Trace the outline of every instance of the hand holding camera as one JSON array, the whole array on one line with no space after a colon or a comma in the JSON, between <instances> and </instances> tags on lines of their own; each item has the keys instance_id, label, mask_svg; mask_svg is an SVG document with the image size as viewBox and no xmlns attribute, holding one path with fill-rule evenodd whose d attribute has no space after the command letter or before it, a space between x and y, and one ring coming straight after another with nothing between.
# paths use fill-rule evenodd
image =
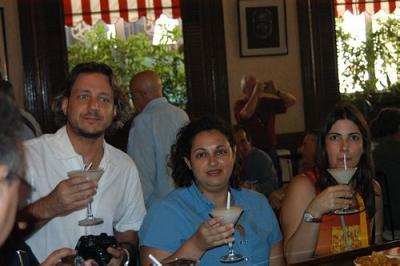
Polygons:
<instances>
[{"instance_id":1,"label":"hand holding camera","mask_svg":"<svg viewBox=\"0 0 400 266\"><path fill-rule=\"evenodd\" d=\"M113 256L107 252L107 247L117 247L117 241L114 236L109 236L105 233L101 233L101 234L97 236L93 235L81 236L76 246L77 254L86 260L91 259L95 260L99 266L107 265Z\"/></svg>"},{"instance_id":2,"label":"hand holding camera","mask_svg":"<svg viewBox=\"0 0 400 266\"><path fill-rule=\"evenodd\" d=\"M276 95L277 94L279 90L276 87L273 81L271 79L270 81L264 82L263 83L263 92L266 93L272 94Z\"/></svg>"}]
</instances>

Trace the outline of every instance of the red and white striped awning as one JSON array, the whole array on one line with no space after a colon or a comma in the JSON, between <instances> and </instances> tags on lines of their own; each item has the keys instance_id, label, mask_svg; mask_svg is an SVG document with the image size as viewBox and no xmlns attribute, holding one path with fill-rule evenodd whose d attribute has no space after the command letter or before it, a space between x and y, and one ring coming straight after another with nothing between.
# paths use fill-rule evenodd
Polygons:
<instances>
[{"instance_id":1,"label":"red and white striped awning","mask_svg":"<svg viewBox=\"0 0 400 266\"><path fill-rule=\"evenodd\" d=\"M123 18L126 22L132 22L137 20L143 16L151 20L156 20L162 13L171 18L180 18L180 0L64 0L64 11L65 25L70 26L74 26L83 21L90 25L95 24L98 20L102 20L108 24L114 24L119 18Z\"/></svg>"},{"instance_id":2,"label":"red and white striped awning","mask_svg":"<svg viewBox=\"0 0 400 266\"><path fill-rule=\"evenodd\" d=\"M382 10L388 13L393 13L396 8L400 8L400 0L335 0L335 16L337 17L342 15L347 10L351 12L356 15L363 13L361 12L366 12L370 14L374 14L381 10Z\"/></svg>"}]
</instances>

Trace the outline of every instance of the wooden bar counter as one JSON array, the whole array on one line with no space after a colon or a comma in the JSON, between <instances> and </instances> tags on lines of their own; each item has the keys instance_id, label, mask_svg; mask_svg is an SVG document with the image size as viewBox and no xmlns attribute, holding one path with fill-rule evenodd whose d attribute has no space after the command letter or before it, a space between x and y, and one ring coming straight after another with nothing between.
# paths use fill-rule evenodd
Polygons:
<instances>
[{"instance_id":1,"label":"wooden bar counter","mask_svg":"<svg viewBox=\"0 0 400 266\"><path fill-rule=\"evenodd\" d=\"M353 260L360 256L370 255L374 251L378 251L390 249L396 247L400 247L400 239L395 241L387 242L383 244L379 245L375 245L364 248L354 250L336 254L322 257L318 257L294 264L289 265L304 266L316 265L325 266L354 266Z\"/></svg>"}]
</instances>

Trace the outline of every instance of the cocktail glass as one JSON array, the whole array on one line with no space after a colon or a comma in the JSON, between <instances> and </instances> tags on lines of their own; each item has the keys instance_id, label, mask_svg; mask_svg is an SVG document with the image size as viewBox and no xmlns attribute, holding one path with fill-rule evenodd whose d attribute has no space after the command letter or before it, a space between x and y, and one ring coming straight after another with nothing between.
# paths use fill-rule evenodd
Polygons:
<instances>
[{"instance_id":1,"label":"cocktail glass","mask_svg":"<svg viewBox=\"0 0 400 266\"><path fill-rule=\"evenodd\" d=\"M348 185L350 181L357 169L358 168L330 168L332 169L327 169L327 170L338 183L339 184L343 184ZM354 213L359 212L359 209L353 206L349 206L351 207L339 209L334 211L335 214L343 215L344 214L350 214ZM354 195L353 198L354 200Z\"/></svg>"},{"instance_id":2,"label":"cocktail glass","mask_svg":"<svg viewBox=\"0 0 400 266\"><path fill-rule=\"evenodd\" d=\"M224 224L231 224L229 223L235 224L239 218L243 211L243 209L237 206L232 206L229 208L224 207L222 208L218 208L211 210L210 215L213 217L222 217L224 218L221 223ZM229 241L228 245L229 247L229 251L227 255L225 255L220 258L220 262L227 263L237 262L243 260L244 258L245 257L240 254L236 253L233 248L233 243Z\"/></svg>"},{"instance_id":3,"label":"cocktail glass","mask_svg":"<svg viewBox=\"0 0 400 266\"><path fill-rule=\"evenodd\" d=\"M68 172L68 177L81 176L85 176L97 182L99 181L105 170L101 169L91 169L89 170L77 170ZM105 221L101 218L94 217L91 206L91 201L87 206L87 215L85 219L81 220L78 224L81 226L91 226L100 224L104 222Z\"/></svg>"}]
</instances>

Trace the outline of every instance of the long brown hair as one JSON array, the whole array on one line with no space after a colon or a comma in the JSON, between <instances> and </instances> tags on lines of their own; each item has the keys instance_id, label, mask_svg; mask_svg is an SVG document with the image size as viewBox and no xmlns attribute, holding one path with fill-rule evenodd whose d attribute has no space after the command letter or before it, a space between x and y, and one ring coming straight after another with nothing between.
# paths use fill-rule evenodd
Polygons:
<instances>
[{"instance_id":1,"label":"long brown hair","mask_svg":"<svg viewBox=\"0 0 400 266\"><path fill-rule=\"evenodd\" d=\"M317 165L320 175L317 181L317 188L321 190L333 185L337 185L335 179L326 171L329 167L329 162L327 153L325 140L327 135L333 124L340 120L350 120L357 126L361 133L363 142L363 152L357 167L358 168L352 179L355 191L357 191L362 197L365 203L366 208L369 218L373 217L375 213L375 194L373 186L374 167L371 150L371 144L369 128L365 119L358 109L356 109L351 103L340 103L335 106L326 119L326 121L322 128L318 141L316 157L317 161Z\"/></svg>"}]
</instances>

